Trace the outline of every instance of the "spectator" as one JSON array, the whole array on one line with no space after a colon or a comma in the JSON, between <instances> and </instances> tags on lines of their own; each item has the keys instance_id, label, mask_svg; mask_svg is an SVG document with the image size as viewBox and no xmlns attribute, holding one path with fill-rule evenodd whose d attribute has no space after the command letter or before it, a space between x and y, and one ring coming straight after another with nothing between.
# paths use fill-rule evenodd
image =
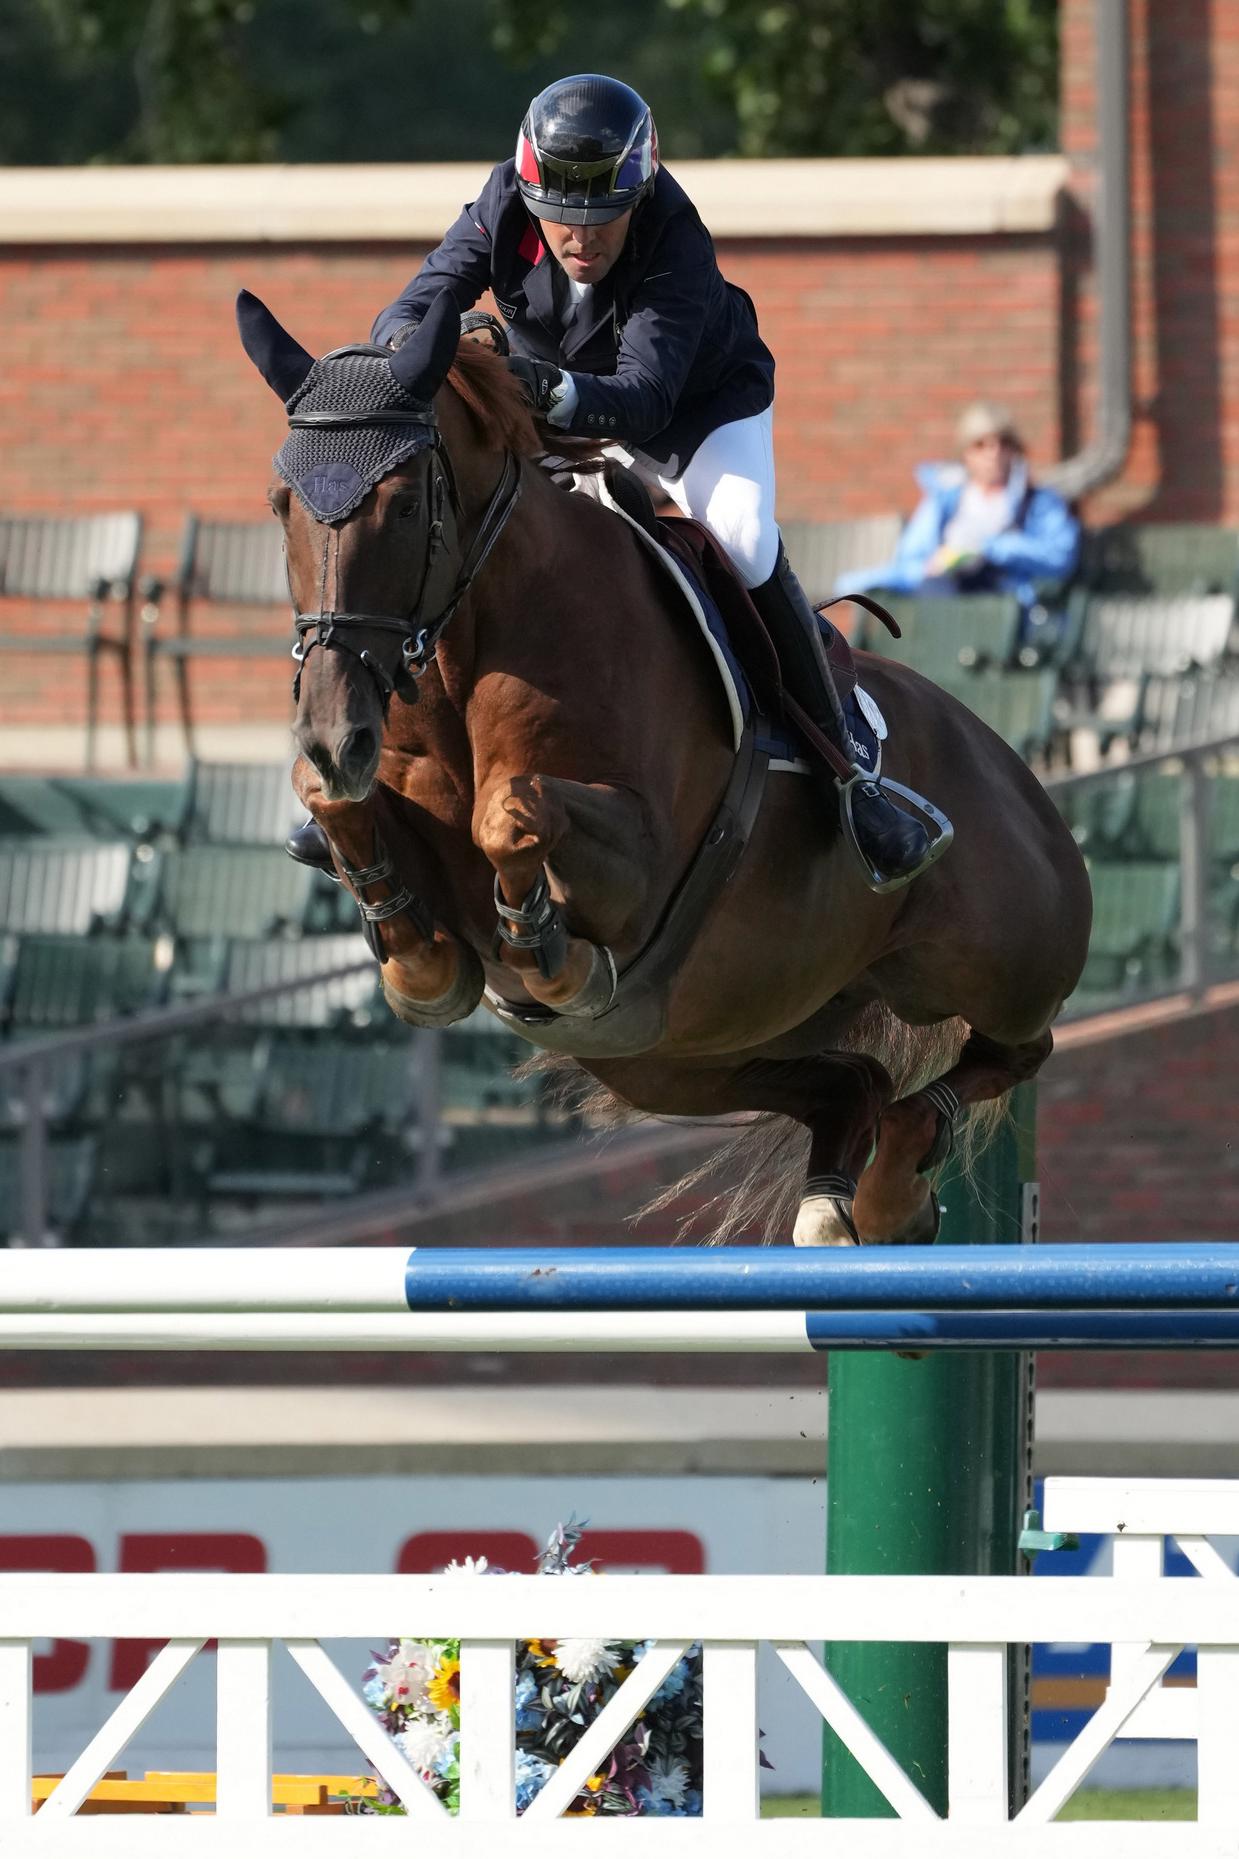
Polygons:
<instances>
[{"instance_id":1,"label":"spectator","mask_svg":"<svg viewBox=\"0 0 1239 1859\"><path fill-rule=\"evenodd\" d=\"M966 407L956 430L962 462L921 465L916 474L924 496L901 535L892 561L840 577L835 591L840 594L876 590L923 595L1010 592L1018 597L1024 614L1024 637L1049 618L1041 604L1042 583L1064 582L1075 568L1081 528L1063 499L1051 489L1035 487L1030 478L1024 444L1008 408L980 400Z\"/></svg>"}]
</instances>

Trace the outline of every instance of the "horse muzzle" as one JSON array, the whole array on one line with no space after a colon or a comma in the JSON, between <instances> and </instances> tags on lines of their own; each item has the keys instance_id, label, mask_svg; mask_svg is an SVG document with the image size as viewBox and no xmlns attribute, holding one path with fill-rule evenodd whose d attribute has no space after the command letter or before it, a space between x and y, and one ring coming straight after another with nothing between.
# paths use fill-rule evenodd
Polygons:
<instances>
[{"instance_id":1,"label":"horse muzzle","mask_svg":"<svg viewBox=\"0 0 1239 1859\"><path fill-rule=\"evenodd\" d=\"M369 797L377 777L381 746L381 732L368 723L342 727L328 742L310 728L297 725L294 729L294 737L300 751L320 774L323 797L330 801L362 802Z\"/></svg>"}]
</instances>

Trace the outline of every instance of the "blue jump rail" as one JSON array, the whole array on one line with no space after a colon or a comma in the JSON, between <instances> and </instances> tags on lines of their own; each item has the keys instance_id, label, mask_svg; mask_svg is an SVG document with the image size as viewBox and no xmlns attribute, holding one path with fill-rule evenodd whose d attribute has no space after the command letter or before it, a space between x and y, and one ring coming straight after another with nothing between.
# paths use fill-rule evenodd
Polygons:
<instances>
[{"instance_id":1,"label":"blue jump rail","mask_svg":"<svg viewBox=\"0 0 1239 1859\"><path fill-rule=\"evenodd\" d=\"M775 1249L758 1248L456 1249L415 1249L406 1260L405 1292L408 1309L418 1312L720 1311L897 1312L914 1325L925 1312L1239 1312L1239 1243L1147 1243L1100 1246L959 1246Z\"/></svg>"}]
</instances>

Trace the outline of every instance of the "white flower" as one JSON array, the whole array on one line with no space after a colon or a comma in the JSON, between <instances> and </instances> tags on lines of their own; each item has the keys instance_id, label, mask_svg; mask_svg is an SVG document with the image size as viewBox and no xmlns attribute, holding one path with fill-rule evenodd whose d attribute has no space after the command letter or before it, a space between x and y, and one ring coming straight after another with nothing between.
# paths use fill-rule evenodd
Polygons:
<instances>
[{"instance_id":1,"label":"white flower","mask_svg":"<svg viewBox=\"0 0 1239 1859\"><path fill-rule=\"evenodd\" d=\"M462 1574L467 1575L481 1575L488 1572L489 1566L488 1559L484 1556L475 1557L467 1556L462 1560L454 1559L446 1565L444 1573L450 1575Z\"/></svg>"},{"instance_id":2,"label":"white flower","mask_svg":"<svg viewBox=\"0 0 1239 1859\"><path fill-rule=\"evenodd\" d=\"M664 1761L656 1759L650 1764L647 1771L650 1792L656 1801L678 1809L684 1805L688 1781L687 1765L680 1759L672 1758Z\"/></svg>"},{"instance_id":3,"label":"white flower","mask_svg":"<svg viewBox=\"0 0 1239 1859\"><path fill-rule=\"evenodd\" d=\"M612 1673L620 1662L619 1651L604 1640L593 1638L570 1638L558 1640L554 1653L555 1664L570 1683L575 1684Z\"/></svg>"},{"instance_id":4,"label":"white flower","mask_svg":"<svg viewBox=\"0 0 1239 1859\"><path fill-rule=\"evenodd\" d=\"M436 1666L436 1655L425 1643L402 1638L390 1660L376 1666L376 1675L395 1705L411 1705L422 1693Z\"/></svg>"},{"instance_id":5,"label":"white flower","mask_svg":"<svg viewBox=\"0 0 1239 1859\"><path fill-rule=\"evenodd\" d=\"M415 1719L393 1739L413 1767L421 1774L432 1772L449 1744L450 1724L446 1718L439 1717L431 1720Z\"/></svg>"}]
</instances>

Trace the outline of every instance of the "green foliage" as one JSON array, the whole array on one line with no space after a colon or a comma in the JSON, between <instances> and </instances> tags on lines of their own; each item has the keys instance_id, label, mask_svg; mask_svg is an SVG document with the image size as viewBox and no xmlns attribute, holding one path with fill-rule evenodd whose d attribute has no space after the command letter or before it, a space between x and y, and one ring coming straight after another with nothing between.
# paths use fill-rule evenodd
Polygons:
<instances>
[{"instance_id":1,"label":"green foliage","mask_svg":"<svg viewBox=\"0 0 1239 1859\"><path fill-rule=\"evenodd\" d=\"M1057 0L627 0L603 9L575 0L459 0L445 9L428 0L6 0L0 15L0 162L364 161L495 160L508 153L528 97L566 70L611 70L650 98L668 157L1001 152L1053 146L1057 55Z\"/></svg>"},{"instance_id":2,"label":"green foliage","mask_svg":"<svg viewBox=\"0 0 1239 1859\"><path fill-rule=\"evenodd\" d=\"M749 156L896 155L913 153L1016 152L1053 146L1056 127L1057 0L662 0L665 14L692 30L702 71L735 114L734 152ZM505 0L507 40L516 47L548 49L567 34L576 9L562 0Z\"/></svg>"}]
</instances>

